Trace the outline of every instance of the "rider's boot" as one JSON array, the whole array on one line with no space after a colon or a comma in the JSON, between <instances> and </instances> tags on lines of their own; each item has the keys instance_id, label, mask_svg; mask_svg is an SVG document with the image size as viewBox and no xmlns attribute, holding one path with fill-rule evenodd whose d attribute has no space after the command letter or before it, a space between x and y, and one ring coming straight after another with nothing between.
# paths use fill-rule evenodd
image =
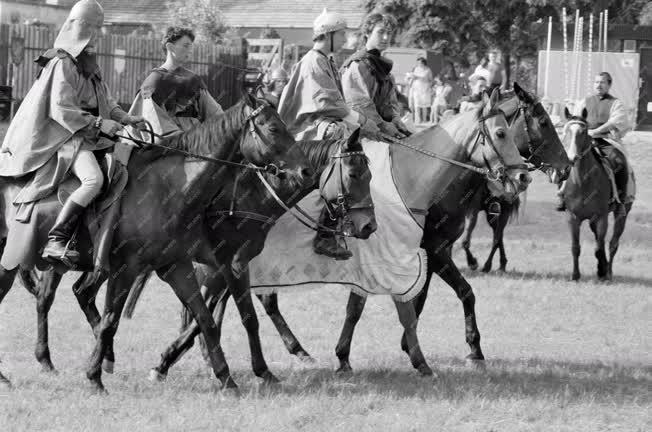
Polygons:
<instances>
[{"instance_id":1,"label":"rider's boot","mask_svg":"<svg viewBox=\"0 0 652 432\"><path fill-rule=\"evenodd\" d=\"M49 232L48 237L48 242L45 247L42 256L46 260L50 262L60 262L68 267L72 267L80 260L80 253L74 249L72 243L72 238L85 208L68 198L57 218L54 225Z\"/></svg>"}]
</instances>

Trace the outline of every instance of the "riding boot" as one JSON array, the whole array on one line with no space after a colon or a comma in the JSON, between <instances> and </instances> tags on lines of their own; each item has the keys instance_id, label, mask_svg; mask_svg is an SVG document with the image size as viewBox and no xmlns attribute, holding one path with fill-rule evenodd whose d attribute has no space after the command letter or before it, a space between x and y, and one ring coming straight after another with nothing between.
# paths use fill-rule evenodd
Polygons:
<instances>
[{"instance_id":1,"label":"riding boot","mask_svg":"<svg viewBox=\"0 0 652 432\"><path fill-rule=\"evenodd\" d=\"M313 240L313 249L315 253L328 256L337 260L347 260L352 257L352 253L347 249L341 246L333 233L319 229L318 230ZM319 220L320 224L333 229L337 229L337 220L333 221L330 217L326 208L323 208Z\"/></svg>"},{"instance_id":2,"label":"riding boot","mask_svg":"<svg viewBox=\"0 0 652 432\"><path fill-rule=\"evenodd\" d=\"M71 240L85 207L78 204L69 198L64 205L48 235L48 242L45 247L42 256L45 259L50 262L54 262L58 261L71 268L80 258L80 254L72 246Z\"/></svg>"}]
</instances>

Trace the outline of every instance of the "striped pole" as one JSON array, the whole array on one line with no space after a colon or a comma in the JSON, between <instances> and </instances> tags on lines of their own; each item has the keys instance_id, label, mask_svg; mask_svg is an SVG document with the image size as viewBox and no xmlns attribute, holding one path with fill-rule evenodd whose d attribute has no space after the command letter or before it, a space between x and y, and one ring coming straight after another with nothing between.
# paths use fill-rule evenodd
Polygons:
<instances>
[{"instance_id":1,"label":"striped pole","mask_svg":"<svg viewBox=\"0 0 652 432\"><path fill-rule=\"evenodd\" d=\"M546 51L546 62L545 77L544 94L544 98L548 98L549 71L550 67L551 40L552 32L552 17L549 15L548 26L547 44Z\"/></svg>"},{"instance_id":2,"label":"striped pole","mask_svg":"<svg viewBox=\"0 0 652 432\"><path fill-rule=\"evenodd\" d=\"M604 36L603 44L604 50L603 48L602 68L603 72L606 68L606 57L608 50L608 34L607 36L608 30L608 9L605 9L604 14L604 31L603 38Z\"/></svg>"},{"instance_id":3,"label":"striped pole","mask_svg":"<svg viewBox=\"0 0 652 432\"><path fill-rule=\"evenodd\" d=\"M593 15L591 12L589 19L589 34L588 49L587 72L587 83L588 89L587 93L590 93L591 89L592 73L592 67L593 35Z\"/></svg>"},{"instance_id":4,"label":"striped pole","mask_svg":"<svg viewBox=\"0 0 652 432\"><path fill-rule=\"evenodd\" d=\"M568 63L568 57L567 53L568 47L567 22L566 10L565 6L562 10L562 15L563 37L563 56L564 78L564 94L568 95L569 88L569 84L568 80L569 78Z\"/></svg>"}]
</instances>

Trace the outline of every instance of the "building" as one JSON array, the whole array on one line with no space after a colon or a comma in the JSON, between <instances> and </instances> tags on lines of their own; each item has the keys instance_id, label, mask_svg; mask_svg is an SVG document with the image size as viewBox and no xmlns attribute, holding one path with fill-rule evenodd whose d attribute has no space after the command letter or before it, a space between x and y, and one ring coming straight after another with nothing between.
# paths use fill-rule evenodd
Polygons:
<instances>
[{"instance_id":1,"label":"building","mask_svg":"<svg viewBox=\"0 0 652 432\"><path fill-rule=\"evenodd\" d=\"M267 28L275 30L286 44L309 44L312 36L312 23L324 8L342 13L347 19L349 26L357 29L365 12L362 6L362 0L325 0L318 2L304 2L299 9L295 0L221 0L219 5L228 25L237 29L241 37L257 38ZM105 9L105 19L107 27L111 32L123 34L151 29L163 26L170 21L164 0L99 0Z\"/></svg>"},{"instance_id":2,"label":"building","mask_svg":"<svg viewBox=\"0 0 652 432\"><path fill-rule=\"evenodd\" d=\"M68 15L70 8L77 0L0 0L0 24L40 24L57 28L62 25Z\"/></svg>"}]
</instances>

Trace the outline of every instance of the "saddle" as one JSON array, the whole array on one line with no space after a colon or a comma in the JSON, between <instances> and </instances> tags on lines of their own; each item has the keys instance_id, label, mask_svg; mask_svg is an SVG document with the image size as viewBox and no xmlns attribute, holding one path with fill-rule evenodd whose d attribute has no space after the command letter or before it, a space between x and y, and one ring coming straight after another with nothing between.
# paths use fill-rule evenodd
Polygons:
<instances>
[{"instance_id":1,"label":"saddle","mask_svg":"<svg viewBox=\"0 0 652 432\"><path fill-rule=\"evenodd\" d=\"M74 176L69 176L59 186L55 192L38 201L20 204L15 208L14 217L6 217L7 242L0 263L5 269L12 269L19 265L35 265L40 269L46 268L48 264L41 259L41 252L47 240L48 233L67 198L80 186L81 182ZM108 269L108 260L114 229L120 216L120 199L128 181L127 168L116 161L111 153L104 153L99 161L105 180L101 193L86 210L75 237L76 244L84 246L77 249L89 253L81 253L82 258L78 265L80 269Z\"/></svg>"}]
</instances>

